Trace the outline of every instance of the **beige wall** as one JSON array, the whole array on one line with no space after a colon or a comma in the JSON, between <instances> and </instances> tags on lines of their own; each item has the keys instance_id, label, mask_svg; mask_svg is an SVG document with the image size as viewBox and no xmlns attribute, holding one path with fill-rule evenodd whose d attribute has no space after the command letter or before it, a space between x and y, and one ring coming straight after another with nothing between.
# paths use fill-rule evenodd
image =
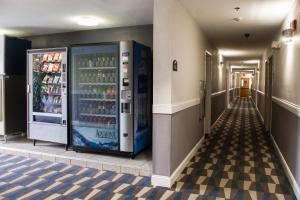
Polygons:
<instances>
[{"instance_id":1,"label":"beige wall","mask_svg":"<svg viewBox=\"0 0 300 200\"><path fill-rule=\"evenodd\" d=\"M154 45L153 110L153 140L154 144L153 153L153 174L157 175L170 176L180 164L204 134L203 119L200 115L202 106L200 103L200 80L205 80L205 49L213 54L214 63L212 67L217 75L214 81L216 90L223 89L225 84L223 81L223 73L225 73L225 67L221 68L217 66L220 58L216 50L212 49L207 38L196 21L181 4L178 0L154 0L154 19L153 30ZM172 64L173 60L177 60L178 64L178 71L172 71ZM222 78L218 78L218 74L222 74ZM184 120L189 118L189 122ZM163 151L161 147L165 147Z\"/></svg>"},{"instance_id":2,"label":"beige wall","mask_svg":"<svg viewBox=\"0 0 300 200\"><path fill-rule=\"evenodd\" d=\"M159 113L163 113L169 111L168 113L172 113L191 106L199 104L199 81L204 79L205 55L205 51L206 49L210 51L210 46L200 27L192 16L185 9L178 0L168 0L160 1L156 0L154 4L154 86L153 90L154 94L154 112ZM172 72L172 64L173 60L177 60L178 64L178 72Z\"/></svg>"},{"instance_id":3,"label":"beige wall","mask_svg":"<svg viewBox=\"0 0 300 200\"><path fill-rule=\"evenodd\" d=\"M172 17L173 8L172 4L173 0L166 0L162 1L156 0L154 3L154 14L153 37L153 91L153 107L157 106L159 108L163 106L171 105L171 87L172 83L171 78L172 48L172 41L171 37L172 29Z\"/></svg>"},{"instance_id":4,"label":"beige wall","mask_svg":"<svg viewBox=\"0 0 300 200\"><path fill-rule=\"evenodd\" d=\"M213 57L212 76L212 93L218 92L221 91L226 90L226 66L224 62L223 56L216 50L213 53ZM223 62L223 64L221 64L219 63Z\"/></svg>"},{"instance_id":5,"label":"beige wall","mask_svg":"<svg viewBox=\"0 0 300 200\"><path fill-rule=\"evenodd\" d=\"M281 32L285 29L289 28L290 22L294 19L298 19L298 29L296 32L292 43L288 44L281 42L281 46L279 50L273 50L269 48L265 51L263 59L263 67L261 71L264 73L265 69L264 62L270 55L274 55L273 80L273 96L283 99L295 104L300 105L300 75L300 58L299 54L300 50L300 33L299 29L300 15L300 9L299 0L297 0L294 7L284 21L278 34L275 40L282 41ZM260 86L260 90L264 91L264 79L265 75L261 73Z\"/></svg>"},{"instance_id":6,"label":"beige wall","mask_svg":"<svg viewBox=\"0 0 300 200\"><path fill-rule=\"evenodd\" d=\"M300 68L300 33L299 29L300 13L300 0L295 0L295 4L284 21L274 40L280 41L280 49L274 50L269 47L264 53L262 61L262 66L259 72L260 76L259 81L259 90L265 91L265 69L266 71L265 61L273 54L273 87L272 92L273 100L272 104L271 133L281 152L299 187L300 183L300 114ZM298 23L298 30L296 30L293 40L290 44L282 43L281 31L290 27L290 23L293 19L297 19ZM258 101L258 105L264 118L267 116L264 112L264 101L265 95L259 95Z\"/></svg>"}]
</instances>

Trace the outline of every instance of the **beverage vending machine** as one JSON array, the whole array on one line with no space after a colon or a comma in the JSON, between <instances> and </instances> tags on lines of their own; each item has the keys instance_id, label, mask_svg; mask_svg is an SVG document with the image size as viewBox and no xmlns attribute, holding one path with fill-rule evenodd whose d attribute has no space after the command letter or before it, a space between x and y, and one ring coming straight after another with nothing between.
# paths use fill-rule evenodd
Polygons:
<instances>
[{"instance_id":1,"label":"beverage vending machine","mask_svg":"<svg viewBox=\"0 0 300 200\"><path fill-rule=\"evenodd\" d=\"M78 45L70 47L69 90L69 123L70 145L76 151L88 151L105 152L123 154L130 156L134 156L151 144L152 138L152 53L150 48L133 41L120 41L122 42L85 45Z\"/></svg>"},{"instance_id":2,"label":"beverage vending machine","mask_svg":"<svg viewBox=\"0 0 300 200\"><path fill-rule=\"evenodd\" d=\"M28 137L33 140L34 145L37 140L46 141L64 144L67 146L68 139L67 124L67 48L54 48L52 49L38 49L28 50L27 54L28 70L27 75L28 119Z\"/></svg>"}]
</instances>

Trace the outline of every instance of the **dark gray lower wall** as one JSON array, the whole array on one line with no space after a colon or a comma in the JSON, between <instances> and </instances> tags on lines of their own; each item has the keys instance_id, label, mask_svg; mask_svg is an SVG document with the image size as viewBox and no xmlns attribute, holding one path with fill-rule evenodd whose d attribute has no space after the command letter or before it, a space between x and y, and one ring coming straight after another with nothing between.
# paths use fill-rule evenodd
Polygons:
<instances>
[{"instance_id":1,"label":"dark gray lower wall","mask_svg":"<svg viewBox=\"0 0 300 200\"><path fill-rule=\"evenodd\" d=\"M197 105L176 113L172 115L172 125L171 148L171 173L175 172L174 171L180 164L192 149L199 141L204 135L204 120L200 120L200 105Z\"/></svg>"},{"instance_id":2,"label":"dark gray lower wall","mask_svg":"<svg viewBox=\"0 0 300 200\"><path fill-rule=\"evenodd\" d=\"M300 140L300 119L298 116L274 102L272 104L272 127L271 132L274 138L290 169L299 186L300 184L300 146L299 148Z\"/></svg>"},{"instance_id":3,"label":"dark gray lower wall","mask_svg":"<svg viewBox=\"0 0 300 200\"><path fill-rule=\"evenodd\" d=\"M153 45L153 25L142 25L144 26L122 27L118 28L100 29L94 30L80 31L64 33L28 37L26 38L32 41L32 48L43 48L62 47L77 44L97 43L104 42L111 42L125 40L134 40L150 47L154 46Z\"/></svg>"},{"instance_id":4,"label":"dark gray lower wall","mask_svg":"<svg viewBox=\"0 0 300 200\"><path fill-rule=\"evenodd\" d=\"M204 135L204 120L200 120L200 108L203 106L197 105L178 112L171 115L161 114L153 114L153 174L158 175L166 176L170 176L176 169L185 158L188 154Z\"/></svg>"},{"instance_id":5,"label":"dark gray lower wall","mask_svg":"<svg viewBox=\"0 0 300 200\"><path fill-rule=\"evenodd\" d=\"M237 96L239 96L239 88L235 88L231 90L230 89L229 95L231 96L229 97L230 99L229 98L230 104L234 101Z\"/></svg>"},{"instance_id":6,"label":"dark gray lower wall","mask_svg":"<svg viewBox=\"0 0 300 200\"><path fill-rule=\"evenodd\" d=\"M257 95L257 107L263 118L264 120L265 118L265 96L262 94L258 92Z\"/></svg>"},{"instance_id":7,"label":"dark gray lower wall","mask_svg":"<svg viewBox=\"0 0 300 200\"><path fill-rule=\"evenodd\" d=\"M226 92L224 92L224 93L216 95L211 97L211 124L213 124L219 117L224 111L226 108L225 97L226 99Z\"/></svg>"},{"instance_id":8,"label":"dark gray lower wall","mask_svg":"<svg viewBox=\"0 0 300 200\"><path fill-rule=\"evenodd\" d=\"M256 104L256 100L255 95L256 97L256 91L253 89L251 89L251 97L255 104Z\"/></svg>"},{"instance_id":9,"label":"dark gray lower wall","mask_svg":"<svg viewBox=\"0 0 300 200\"><path fill-rule=\"evenodd\" d=\"M233 89L229 91L229 103L233 102L234 98L235 93L234 95L235 91L235 89Z\"/></svg>"},{"instance_id":10,"label":"dark gray lower wall","mask_svg":"<svg viewBox=\"0 0 300 200\"><path fill-rule=\"evenodd\" d=\"M168 176L172 175L171 174L170 168L171 148L171 129L172 131L171 123L172 115L162 114L153 114L153 150L152 148L153 154L153 158L152 163L153 169L153 174Z\"/></svg>"}]
</instances>

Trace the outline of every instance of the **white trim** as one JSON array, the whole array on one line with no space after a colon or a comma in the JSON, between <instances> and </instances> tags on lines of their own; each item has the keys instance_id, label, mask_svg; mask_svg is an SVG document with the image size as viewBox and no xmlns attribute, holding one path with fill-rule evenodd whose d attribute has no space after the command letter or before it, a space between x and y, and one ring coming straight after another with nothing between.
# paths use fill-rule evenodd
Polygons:
<instances>
[{"instance_id":1,"label":"white trim","mask_svg":"<svg viewBox=\"0 0 300 200\"><path fill-rule=\"evenodd\" d=\"M227 92L225 91L227 90L221 90L223 91L216 92L211 94L211 97L219 96L220 95Z\"/></svg>"},{"instance_id":2,"label":"white trim","mask_svg":"<svg viewBox=\"0 0 300 200\"><path fill-rule=\"evenodd\" d=\"M153 104L153 113L156 114L172 114L172 105L170 104Z\"/></svg>"},{"instance_id":3,"label":"white trim","mask_svg":"<svg viewBox=\"0 0 300 200\"><path fill-rule=\"evenodd\" d=\"M197 152L200 147L204 141L204 135L199 141L193 148L185 158L176 169L172 174L171 176L152 175L151 178L151 184L155 186L158 186L171 188L172 186L185 168L188 164L189 162L194 156Z\"/></svg>"},{"instance_id":4,"label":"white trim","mask_svg":"<svg viewBox=\"0 0 300 200\"><path fill-rule=\"evenodd\" d=\"M253 102L258 113L261 120L262 120L262 121L264 125L264 119L260 111L259 112L259 108L258 108L256 103L254 101L252 97L251 98L252 102Z\"/></svg>"},{"instance_id":5,"label":"white trim","mask_svg":"<svg viewBox=\"0 0 300 200\"><path fill-rule=\"evenodd\" d=\"M194 99L183 102L179 102L179 103L172 104L172 113L175 113L186 109L200 104L200 98L196 98L198 99Z\"/></svg>"},{"instance_id":6,"label":"white trim","mask_svg":"<svg viewBox=\"0 0 300 200\"><path fill-rule=\"evenodd\" d=\"M297 199L300 199L300 190L299 186L296 181L295 178L290 170L290 169L281 152L280 149L277 144L273 136L271 134L271 139L279 156L281 163L283 166L285 172L287 176L292 187Z\"/></svg>"},{"instance_id":7,"label":"white trim","mask_svg":"<svg viewBox=\"0 0 300 200\"><path fill-rule=\"evenodd\" d=\"M215 122L214 122L212 126L211 124L211 129L213 129L213 128L221 118L225 113L226 109L225 109Z\"/></svg>"},{"instance_id":8,"label":"white trim","mask_svg":"<svg viewBox=\"0 0 300 200\"><path fill-rule=\"evenodd\" d=\"M255 108L257 109L260 119L261 117L261 119L264 124L264 119L261 113L258 108L258 107Z\"/></svg>"},{"instance_id":9,"label":"white trim","mask_svg":"<svg viewBox=\"0 0 300 200\"><path fill-rule=\"evenodd\" d=\"M258 93L264 96L265 96L265 93L259 90L256 90L257 92Z\"/></svg>"},{"instance_id":10,"label":"white trim","mask_svg":"<svg viewBox=\"0 0 300 200\"><path fill-rule=\"evenodd\" d=\"M159 104L153 105L153 113L158 114L173 114L175 113L186 109L200 104L200 98L195 98L197 99L188 100L186 101L173 104Z\"/></svg>"},{"instance_id":11,"label":"white trim","mask_svg":"<svg viewBox=\"0 0 300 200\"><path fill-rule=\"evenodd\" d=\"M300 106L286 100L279 98L273 96L272 98L273 102L274 102L291 112L298 116L299 118L300 116Z\"/></svg>"}]
</instances>

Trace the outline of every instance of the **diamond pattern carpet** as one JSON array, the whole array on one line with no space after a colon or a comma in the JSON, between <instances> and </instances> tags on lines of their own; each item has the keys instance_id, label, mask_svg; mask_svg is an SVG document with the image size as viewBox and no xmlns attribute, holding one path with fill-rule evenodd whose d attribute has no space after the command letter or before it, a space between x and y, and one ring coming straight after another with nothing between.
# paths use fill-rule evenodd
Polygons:
<instances>
[{"instance_id":1,"label":"diamond pattern carpet","mask_svg":"<svg viewBox=\"0 0 300 200\"><path fill-rule=\"evenodd\" d=\"M0 199L30 199L34 200L45 199L157 199L201 199L205 200L218 199L235 199L240 200L255 199L269 200L296 199L273 147L269 136L265 131L250 99L246 98L239 98L234 103L232 109L228 110L217 123L212 132L205 140L203 144L171 189L150 186L150 177L143 177L106 171L101 171L91 168L87 168L17 156L0 154Z\"/></svg>"},{"instance_id":2,"label":"diamond pattern carpet","mask_svg":"<svg viewBox=\"0 0 300 200\"><path fill-rule=\"evenodd\" d=\"M291 187L273 147L269 134L265 132L261 121L250 98L237 98L231 109L227 111L217 123L194 158L193 158L173 188L177 191L185 191L200 194L202 199L263 199L268 200L279 199L297 199L294 195Z\"/></svg>"}]
</instances>

